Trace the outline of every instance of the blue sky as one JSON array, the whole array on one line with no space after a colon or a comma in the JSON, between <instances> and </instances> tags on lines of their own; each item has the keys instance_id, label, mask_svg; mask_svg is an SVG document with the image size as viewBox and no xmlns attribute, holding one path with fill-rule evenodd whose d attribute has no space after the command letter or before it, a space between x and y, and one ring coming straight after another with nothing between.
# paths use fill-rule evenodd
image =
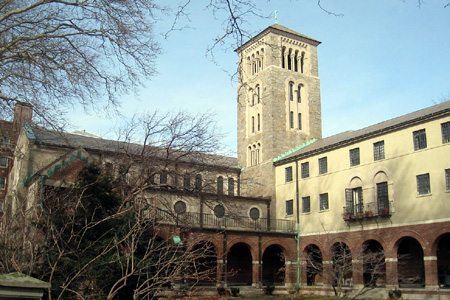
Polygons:
<instances>
[{"instance_id":1,"label":"blue sky","mask_svg":"<svg viewBox=\"0 0 450 300\"><path fill-rule=\"evenodd\" d=\"M278 23L323 42L318 46L319 64L319 73L321 84L323 138L347 130L354 130L433 105L443 98L450 98L450 7L444 8L446 1L439 0L426 2L419 8L416 1L386 0L365 0L320 1L330 11L344 15L339 17L329 15L318 7L316 1L275 0L269 1L255 0L262 15L270 15L274 10L278 10ZM222 28L220 20L216 20L204 7L208 1L197 0L189 7L190 19L189 28L171 33L168 39L158 36L163 52L156 61L156 67L159 73L140 90L139 95L127 95L121 99L124 116L130 116L137 112L158 110L162 113L169 111L187 111L193 114L208 112L215 114L218 125L225 135L223 141L228 154L235 155L237 142L236 133L236 83L232 81L229 74L236 71L237 55L229 45L215 52L216 64L206 55L206 51ZM69 115L75 131L81 129L114 139L118 120L100 117L96 115L85 115L81 112L74 112ZM248 18L245 28L251 32L257 33L274 23L274 18L254 18ZM155 32L165 32L171 25L171 19L166 17L155 25Z\"/></svg>"}]
</instances>

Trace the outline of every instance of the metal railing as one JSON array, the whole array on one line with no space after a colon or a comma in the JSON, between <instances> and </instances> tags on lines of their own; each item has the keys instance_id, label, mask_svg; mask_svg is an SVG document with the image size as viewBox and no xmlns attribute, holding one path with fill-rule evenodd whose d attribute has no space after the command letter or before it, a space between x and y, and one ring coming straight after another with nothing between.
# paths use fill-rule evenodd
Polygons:
<instances>
[{"instance_id":1,"label":"metal railing","mask_svg":"<svg viewBox=\"0 0 450 300\"><path fill-rule=\"evenodd\" d=\"M249 217L230 215L225 215L219 218L213 214L199 213L192 213L186 212L182 214L177 214L173 212L165 210L154 210L154 216L159 224L167 224L185 227L217 229L250 230L251 231L278 232L295 233L295 221L291 220L275 219L261 218L254 220Z\"/></svg>"},{"instance_id":2,"label":"metal railing","mask_svg":"<svg viewBox=\"0 0 450 300\"><path fill-rule=\"evenodd\" d=\"M358 204L358 207L354 206L347 206L343 207L343 216L344 220L348 221L352 221L360 219L377 217L379 216L383 217L387 217L391 216L394 212L393 201L379 201L375 202L371 202L364 204Z\"/></svg>"}]
</instances>

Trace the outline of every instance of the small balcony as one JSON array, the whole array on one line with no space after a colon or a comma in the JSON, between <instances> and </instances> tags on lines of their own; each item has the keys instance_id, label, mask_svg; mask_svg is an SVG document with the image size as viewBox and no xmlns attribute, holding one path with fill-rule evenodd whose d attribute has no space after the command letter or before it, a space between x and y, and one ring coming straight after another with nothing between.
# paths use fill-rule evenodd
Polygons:
<instances>
[{"instance_id":1,"label":"small balcony","mask_svg":"<svg viewBox=\"0 0 450 300\"><path fill-rule=\"evenodd\" d=\"M230 230L265 232L294 233L296 232L295 225L295 221L291 220L260 218L256 220L245 216L225 215L219 218L213 214L189 213L177 214L171 211L161 210L154 210L154 216L158 223L162 224L205 229Z\"/></svg>"},{"instance_id":2,"label":"small balcony","mask_svg":"<svg viewBox=\"0 0 450 300\"><path fill-rule=\"evenodd\" d=\"M393 201L381 201L377 202L372 202L364 204L363 203L359 203L355 205L343 207L343 219L348 222L349 221L356 221L366 219L370 219L380 217L390 217L394 212L393 205Z\"/></svg>"}]
</instances>

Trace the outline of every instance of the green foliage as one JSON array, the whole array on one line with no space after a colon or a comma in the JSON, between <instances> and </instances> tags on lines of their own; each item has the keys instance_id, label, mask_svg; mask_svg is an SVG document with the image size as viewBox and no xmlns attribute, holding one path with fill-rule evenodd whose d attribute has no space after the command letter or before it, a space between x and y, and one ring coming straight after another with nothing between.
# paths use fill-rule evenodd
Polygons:
<instances>
[{"instance_id":1,"label":"green foliage","mask_svg":"<svg viewBox=\"0 0 450 300\"><path fill-rule=\"evenodd\" d=\"M238 288L231 288L230 291L231 291L231 295L234 297L238 297L240 293L240 289Z\"/></svg>"}]
</instances>

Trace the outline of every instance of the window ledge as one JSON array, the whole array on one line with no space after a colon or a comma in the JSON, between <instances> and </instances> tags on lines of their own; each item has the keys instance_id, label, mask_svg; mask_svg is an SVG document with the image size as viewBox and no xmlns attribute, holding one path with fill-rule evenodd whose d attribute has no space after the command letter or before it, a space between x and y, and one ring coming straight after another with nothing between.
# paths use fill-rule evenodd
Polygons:
<instances>
[{"instance_id":1,"label":"window ledge","mask_svg":"<svg viewBox=\"0 0 450 300\"><path fill-rule=\"evenodd\" d=\"M324 210L320 210L319 213L325 212L329 212L329 209L322 209Z\"/></svg>"},{"instance_id":2,"label":"window ledge","mask_svg":"<svg viewBox=\"0 0 450 300\"><path fill-rule=\"evenodd\" d=\"M311 212L302 212L302 215L307 215L311 214Z\"/></svg>"},{"instance_id":3,"label":"window ledge","mask_svg":"<svg viewBox=\"0 0 450 300\"><path fill-rule=\"evenodd\" d=\"M427 193L429 194L417 194L416 197L417 198L427 197L432 196L432 193Z\"/></svg>"}]
</instances>

